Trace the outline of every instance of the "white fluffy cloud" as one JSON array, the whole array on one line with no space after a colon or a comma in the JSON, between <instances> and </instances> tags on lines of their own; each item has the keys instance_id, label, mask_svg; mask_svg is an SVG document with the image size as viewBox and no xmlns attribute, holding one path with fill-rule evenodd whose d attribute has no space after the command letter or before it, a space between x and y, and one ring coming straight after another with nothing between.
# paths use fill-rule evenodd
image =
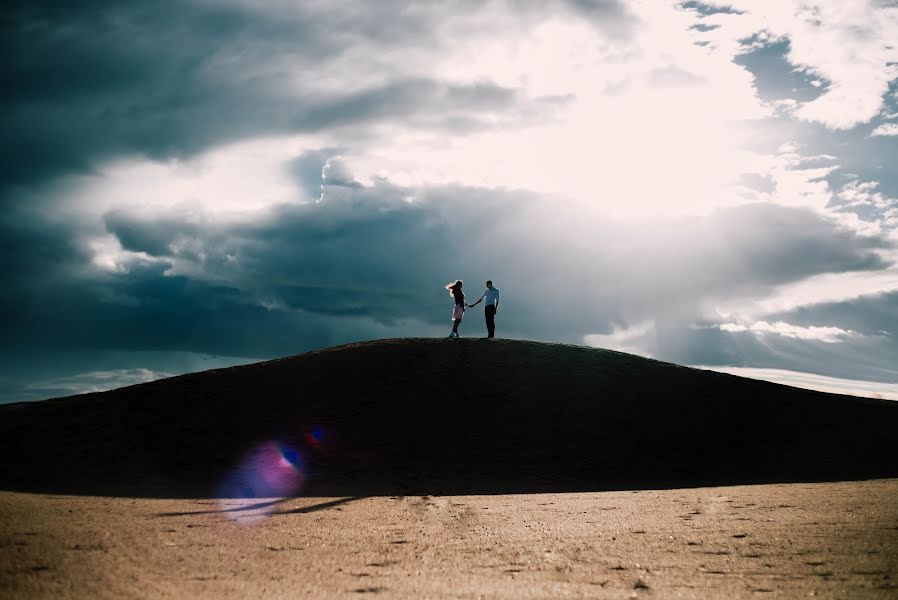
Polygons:
<instances>
[{"instance_id":1,"label":"white fluffy cloud","mask_svg":"<svg viewBox=\"0 0 898 600\"><path fill-rule=\"evenodd\" d=\"M878 126L871 132L870 136L898 136L898 123L885 123Z\"/></svg>"},{"instance_id":2,"label":"white fluffy cloud","mask_svg":"<svg viewBox=\"0 0 898 600\"><path fill-rule=\"evenodd\" d=\"M870 121L880 112L891 81L898 77L898 46L891 42L898 38L898 6L866 0L805 1L799 0L708 0L707 5L732 7L742 14L717 14L706 17L702 20L720 27L702 35L724 51L736 54L751 48L751 43L744 43L754 37L754 44L763 44L775 40L788 40L790 49L785 58L795 69L824 81L822 94L810 101L797 103L792 113L800 119L821 123L833 129L847 129Z\"/></svg>"},{"instance_id":3,"label":"white fluffy cloud","mask_svg":"<svg viewBox=\"0 0 898 600\"><path fill-rule=\"evenodd\" d=\"M758 335L772 334L795 339L820 341L826 343L839 343L848 337L859 335L851 330L844 330L837 327L825 326L818 326L802 327L780 321L772 323L765 321L758 321L747 325L735 323L723 323L718 326L720 330L733 333L748 332Z\"/></svg>"},{"instance_id":4,"label":"white fluffy cloud","mask_svg":"<svg viewBox=\"0 0 898 600\"><path fill-rule=\"evenodd\" d=\"M655 322L651 319L629 326L615 325L611 333L605 334L588 334L582 339L585 345L610 349L623 352L652 357L656 344Z\"/></svg>"},{"instance_id":5,"label":"white fluffy cloud","mask_svg":"<svg viewBox=\"0 0 898 600\"><path fill-rule=\"evenodd\" d=\"M752 169L759 156L740 145L757 134L743 122L771 114L754 95L751 75L725 56L694 45L691 13L656 3L632 3L628 7L637 23L625 41L608 36L575 14L563 14L460 43L433 67L435 74L460 83L485 80L521 87L528 96L564 98L543 120L523 127L473 131L457 137L430 136L397 128L368 155L354 157L353 166L358 173L382 173L396 180L435 184L453 182L469 185L525 189L559 196L578 203L577 209L591 213L631 216L705 213L714 208L743 201L732 191L745 169Z\"/></svg>"}]
</instances>

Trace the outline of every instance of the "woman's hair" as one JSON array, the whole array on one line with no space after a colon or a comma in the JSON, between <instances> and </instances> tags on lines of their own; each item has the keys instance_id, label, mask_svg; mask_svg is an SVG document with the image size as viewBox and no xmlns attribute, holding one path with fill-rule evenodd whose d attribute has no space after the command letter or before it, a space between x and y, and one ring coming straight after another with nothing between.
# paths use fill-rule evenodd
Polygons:
<instances>
[{"instance_id":1,"label":"woman's hair","mask_svg":"<svg viewBox=\"0 0 898 600\"><path fill-rule=\"evenodd\" d=\"M462 280L457 280L453 283L447 284L445 287L449 292L450 295L453 295L454 290L458 287L464 284Z\"/></svg>"}]
</instances>

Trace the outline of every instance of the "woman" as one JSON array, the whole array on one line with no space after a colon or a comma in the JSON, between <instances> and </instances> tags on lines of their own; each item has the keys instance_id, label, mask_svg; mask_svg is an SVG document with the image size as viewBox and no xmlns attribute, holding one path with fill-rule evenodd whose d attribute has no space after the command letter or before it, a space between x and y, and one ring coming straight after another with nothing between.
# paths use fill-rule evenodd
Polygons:
<instances>
[{"instance_id":1,"label":"woman","mask_svg":"<svg viewBox=\"0 0 898 600\"><path fill-rule=\"evenodd\" d=\"M453 283L445 286L453 298L455 302L452 313L453 327L452 331L448 337L453 338L459 337L458 332L458 327L462 320L465 309L465 298L462 290L463 284L462 280L458 280Z\"/></svg>"}]
</instances>

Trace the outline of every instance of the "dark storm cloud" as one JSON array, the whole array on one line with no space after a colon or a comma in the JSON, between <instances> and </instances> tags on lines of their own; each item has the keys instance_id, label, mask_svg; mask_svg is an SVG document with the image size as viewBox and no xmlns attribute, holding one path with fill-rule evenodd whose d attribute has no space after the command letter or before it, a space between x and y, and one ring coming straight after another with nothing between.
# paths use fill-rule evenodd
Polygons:
<instances>
[{"instance_id":1,"label":"dark storm cloud","mask_svg":"<svg viewBox=\"0 0 898 600\"><path fill-rule=\"evenodd\" d=\"M409 11L403 2L333 3L324 8L299 4L287 11L263 4L209 3L165 0L158 2L7 2L0 31L1 135L12 142L0 149L0 185L31 183L69 171L87 171L99 161L120 155L183 156L227 141L260 135L311 131L390 120L421 127L462 129L488 126L485 117L513 119L540 112L555 99L527 99L515 91L486 82L460 85L404 74L401 62L375 61L379 55L410 45L428 46L446 42L437 33L447 14L437 3ZM599 2L588 13L609 16L609 22L620 22L618 2ZM353 66L344 56L352 51L373 60L371 65ZM478 2L454 7L476 13ZM335 87L326 82L343 79L349 86Z\"/></svg>"},{"instance_id":2,"label":"dark storm cloud","mask_svg":"<svg viewBox=\"0 0 898 600\"><path fill-rule=\"evenodd\" d=\"M484 127L487 122L475 114L479 111L490 112L500 109L510 109L520 99L515 91L492 84L453 85L425 79L410 79L393 82L356 93L310 102L307 108L285 123L287 130L310 131L359 123L372 120L379 121L401 118L404 123L430 126L444 129L464 121L466 128Z\"/></svg>"},{"instance_id":3,"label":"dark storm cloud","mask_svg":"<svg viewBox=\"0 0 898 600\"><path fill-rule=\"evenodd\" d=\"M754 204L719 210L706 217L697 217L631 224L629 230L611 222L597 232L601 241L597 241L592 253L596 270L611 275L612 284L627 291L634 306L645 306L644 315L665 314L665 307L693 307L700 299L705 300L763 295L780 285L820 273L884 269L888 265L875 251L889 247L889 242L881 238L860 236L807 209L790 208L769 204Z\"/></svg>"},{"instance_id":4,"label":"dark storm cloud","mask_svg":"<svg viewBox=\"0 0 898 600\"><path fill-rule=\"evenodd\" d=\"M151 258L132 260L124 271L108 272L97 269L78 241L78 229L54 229L32 215L33 230L17 233L12 226L0 232L12 251L4 254L7 286L2 299L6 324L0 333L1 346L24 350L94 348L206 352L219 355L267 357L288 354L363 337L379 337L380 328L404 317L433 317L444 307L439 246L449 247L437 215L406 206L393 189L372 191L342 188L356 193L354 198L321 206L315 204L277 209L266 221L225 227L212 222L191 221L178 214L146 215L106 214L105 225L126 250L148 254ZM179 275L171 271L176 262L196 269L191 275Z\"/></svg>"},{"instance_id":5,"label":"dark storm cloud","mask_svg":"<svg viewBox=\"0 0 898 600\"><path fill-rule=\"evenodd\" d=\"M73 229L70 223L34 209L25 197L23 202L0 211L0 271L2 275L4 293L0 294L0 306L13 304L12 296L16 295L16 301L28 301L31 295L40 294L45 287L67 276L68 272L81 271L90 261L90 255L79 241L78 232ZM9 319L14 312L1 310L2 318Z\"/></svg>"},{"instance_id":6,"label":"dark storm cloud","mask_svg":"<svg viewBox=\"0 0 898 600\"><path fill-rule=\"evenodd\" d=\"M296 182L297 186L303 191L308 198L319 198L322 191L323 178L322 171L327 161L331 158L340 154L342 150L338 148L327 148L308 151L289 162L288 170Z\"/></svg>"},{"instance_id":7,"label":"dark storm cloud","mask_svg":"<svg viewBox=\"0 0 898 600\"><path fill-rule=\"evenodd\" d=\"M105 215L105 227L128 250L150 255L131 264L128 272L108 273L82 268L85 277L38 263L42 277L55 283L39 298L7 297L9 311L19 324L4 340L32 338L38 343L87 340L101 346L140 349L172 349L224 354L272 356L288 348L296 350L323 345L335 330L351 328L340 319L360 319L377 327L396 327L412 321L436 327L446 323L444 282L461 276L469 281L469 294L478 294L483 279L492 278L511 297L504 311L509 329L521 336L579 342L584 334L608 332L613 325L647 318L691 321L704 300L762 294L778 285L819 273L883 268L884 264L875 251L887 245L881 239L858 236L808 211L763 204L729 209L701 219L633 224L600 222L584 230L575 211L558 211L555 201L524 193L449 186L423 189L403 188L379 179L369 186L326 185L323 202L277 207L267 217L250 222L226 224L169 210L157 213L116 211ZM76 244L63 236L54 239L57 254ZM575 306L557 301L558 295L579 298ZM40 261L42 256L26 253L25 260ZM32 283L13 286L27 293Z\"/></svg>"},{"instance_id":8,"label":"dark storm cloud","mask_svg":"<svg viewBox=\"0 0 898 600\"><path fill-rule=\"evenodd\" d=\"M898 292L893 291L839 302L827 302L769 316L768 320L779 320L805 327L825 325L852 331L859 335L849 337L840 344L826 344L815 353L797 352L787 360L808 367L800 370L851 378L864 378L874 381L898 383ZM814 359L819 359L817 365L811 364Z\"/></svg>"},{"instance_id":9,"label":"dark storm cloud","mask_svg":"<svg viewBox=\"0 0 898 600\"><path fill-rule=\"evenodd\" d=\"M830 327L846 331L835 343L816 340L798 339L772 333L757 333L750 331L726 332L711 324L698 328L675 325L668 331L660 333L660 354L669 353L685 363L710 365L737 365L747 367L783 369L835 377L894 383L898 381L898 292L893 291L837 302L828 302L801 307L787 311L765 315L762 319L770 324L780 322L799 327Z\"/></svg>"},{"instance_id":10,"label":"dark storm cloud","mask_svg":"<svg viewBox=\"0 0 898 600\"><path fill-rule=\"evenodd\" d=\"M884 238L862 236L851 230L841 227L817 213L807 209L782 207L771 204L754 204L717 212L711 223L716 242L700 250L720 271L727 270L737 279L773 284L796 281L813 274L832 272L879 270L890 265L875 250L891 248L893 244Z\"/></svg>"},{"instance_id":11,"label":"dark storm cloud","mask_svg":"<svg viewBox=\"0 0 898 600\"><path fill-rule=\"evenodd\" d=\"M722 13L727 14L742 14L728 6L716 6L709 4L692 0L679 4L680 8L697 11L700 15L705 16Z\"/></svg>"},{"instance_id":12,"label":"dark storm cloud","mask_svg":"<svg viewBox=\"0 0 898 600\"><path fill-rule=\"evenodd\" d=\"M414 309L434 296L426 292L427 288L439 289L442 248L451 248L448 225L438 212L403 201L408 190L382 183L368 189L357 185L326 185L326 200L322 203L276 207L266 219L225 227L214 222L187 223L176 213L149 218L120 212L106 216L106 227L126 249L193 265L207 276L228 281L247 294L248 302L273 304L285 310L299 309L323 314L364 315L387 321L403 316L428 317ZM198 251L203 255L202 264L196 263Z\"/></svg>"},{"instance_id":13,"label":"dark storm cloud","mask_svg":"<svg viewBox=\"0 0 898 600\"><path fill-rule=\"evenodd\" d=\"M186 236L198 236L200 226L174 217L169 219L154 217L151 226L137 218L121 211L111 211L104 216L104 222L107 231L114 234L124 249L136 252L142 252L155 256L163 256L169 254L169 245L179 238Z\"/></svg>"},{"instance_id":14,"label":"dark storm cloud","mask_svg":"<svg viewBox=\"0 0 898 600\"><path fill-rule=\"evenodd\" d=\"M126 248L173 260L185 256L172 250L178 239L186 237L198 241L211 274L240 281L277 282L303 278L315 285L346 283L385 290L396 284L410 290L429 286L435 272L466 269L485 260L505 263L503 270L524 282L531 278L549 289L585 277L590 286L590 275L569 269L580 257L589 255L596 280L603 280L638 304L661 290L667 302L693 303L699 298L755 293L820 273L884 269L887 265L876 251L890 246L884 239L860 236L808 210L757 204L719 211L708 217L624 225L608 221L592 224L588 232L578 231L575 212L557 211L553 202L528 194L449 186L416 191L379 181L368 187L327 186L323 203L279 207L267 219L222 229L212 224L187 225L174 214L147 220L121 212L107 218L107 226ZM235 260L214 259L231 255Z\"/></svg>"},{"instance_id":15,"label":"dark storm cloud","mask_svg":"<svg viewBox=\"0 0 898 600\"><path fill-rule=\"evenodd\" d=\"M898 356L898 292L891 292L866 296L840 302L822 303L772 315L768 318L781 320L798 325L809 326L823 323L870 336L885 336L891 339L895 352L892 357Z\"/></svg>"},{"instance_id":16,"label":"dark storm cloud","mask_svg":"<svg viewBox=\"0 0 898 600\"><path fill-rule=\"evenodd\" d=\"M837 343L797 339L775 334L758 335L752 332L725 332L712 327L700 329L679 327L667 331L668 338L659 342L663 352L675 356L679 362L712 366L738 365L742 367L781 369L841 378L894 383L898 382L898 369L895 362L898 350L892 335L849 336ZM817 321L816 326L830 325L824 321Z\"/></svg>"},{"instance_id":17,"label":"dark storm cloud","mask_svg":"<svg viewBox=\"0 0 898 600\"><path fill-rule=\"evenodd\" d=\"M170 2L148 3L44 3L24 2L11 6L3 23L2 73L4 110L0 128L5 138L17 140L15 149L6 144L0 162L3 181L26 181L70 169L87 168L96 158L122 153L146 152L153 155L192 150L211 141L210 136L230 137L238 134L246 121L235 119L239 110L251 106L250 99L272 95L271 78L240 67L250 67L251 57L293 34L304 41L298 51L315 59L328 52L327 39L301 23L280 24L248 10L222 4L213 6ZM232 60L235 78L225 79L216 61ZM219 119L222 132L215 134L209 122Z\"/></svg>"},{"instance_id":18,"label":"dark storm cloud","mask_svg":"<svg viewBox=\"0 0 898 600\"><path fill-rule=\"evenodd\" d=\"M1 334L4 347L23 352L95 349L186 351L238 356L243 355L264 357L291 353L329 343L334 333L325 321L308 319L304 314L271 311L260 305L249 303L244 293L227 285L196 281L184 276L167 276L162 273L167 265L133 266L127 274L114 274L89 281L60 281L44 287L43 293L32 295L30 305L17 304L14 309L15 320Z\"/></svg>"},{"instance_id":19,"label":"dark storm cloud","mask_svg":"<svg viewBox=\"0 0 898 600\"><path fill-rule=\"evenodd\" d=\"M437 335L447 331L450 299L441 285L460 276L475 299L489 277L503 290L502 335L580 343L584 336L649 319L657 323L659 357L686 363L745 364L815 370L809 355L841 373L851 371L847 347L860 352L861 339L837 345L727 333L713 328L690 330L708 301L745 296L760 297L781 285L821 273L883 269L884 238L860 236L808 210L761 204L721 210L709 216L625 223L594 218L560 200L523 192L455 186L405 188L381 179L360 183L339 157L342 144L364 144L382 123L455 133L534 121L570 97L526 97L518 90L486 82L460 84L427 77L403 65L414 49L457 43L459 27L488 30L498 24L480 18L481 2L414 4L399 1L302 3L287 9L277 3L97 2L12 2L0 22L0 134L9 142L0 149L0 266L5 288L0 298L0 351L42 358L47 353L115 352L204 353L219 356L268 358L359 339L400 335ZM320 203L284 204L243 222L178 208L177 198L159 198L168 209L146 207L110 210L93 222L54 215L54 203L71 191L58 176L93 169L106 160L143 154L154 158L184 157L238 139L294 132L322 132L329 147L309 150L284 166L305 199L325 195ZM596 0L510 3L525 21L555 13L578 14L618 42L636 23L619 2ZM112 235L125 251L114 264L99 262L91 241ZM658 69L656 81L687 82L692 74ZM806 321L850 320L844 313L814 313ZM473 18L441 30L458 10ZM474 333L481 325L476 311L465 324ZM701 3L684 4L702 13L716 12ZM770 182L759 178L745 182L762 190ZM803 323L800 313L782 317ZM112 358L103 368L120 368Z\"/></svg>"},{"instance_id":20,"label":"dark storm cloud","mask_svg":"<svg viewBox=\"0 0 898 600\"><path fill-rule=\"evenodd\" d=\"M829 345L780 338L763 345L754 336L690 329L708 300L763 295L779 285L820 273L884 268L876 251L888 245L882 238L860 236L808 210L761 204L721 210L707 217L634 223L582 220L576 210L560 210L558 200L527 193L456 186L405 188L380 179L363 186L343 172L335 185L326 180L321 203L283 205L252 221L225 222L176 209L107 212L102 225L133 255L115 270L95 266L77 224L54 224L45 213L29 213L28 228L17 227L22 215L10 215L2 224L4 287L0 347L24 352L98 350L184 352L226 356L275 357L352 340L379 337L440 334L447 326L450 300L441 284L459 277L467 281L467 294L475 299L487 277L503 290L502 335L579 343L587 333L601 333L647 319L657 322L657 357L684 363L778 366L844 376L850 362ZM332 155L325 151L305 153L298 159L309 184ZM805 365L809 347L818 346L817 356L837 362ZM476 311L466 324L474 334L481 325ZM794 352L787 361L779 352Z\"/></svg>"}]
</instances>

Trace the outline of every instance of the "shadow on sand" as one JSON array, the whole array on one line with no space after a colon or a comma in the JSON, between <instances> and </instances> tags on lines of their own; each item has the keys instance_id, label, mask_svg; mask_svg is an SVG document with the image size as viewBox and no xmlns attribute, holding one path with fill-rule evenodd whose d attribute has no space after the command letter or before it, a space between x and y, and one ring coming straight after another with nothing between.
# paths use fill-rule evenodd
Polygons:
<instances>
[{"instance_id":1,"label":"shadow on sand","mask_svg":"<svg viewBox=\"0 0 898 600\"><path fill-rule=\"evenodd\" d=\"M222 514L255 511L275 507L283 504L294 498L281 498L281 499L258 502L231 507L208 510L157 513L154 517L177 517L210 514ZM317 503L312 505L288 510L274 510L267 512L265 516L299 514L306 514L328 509L366 498L368 496L355 496Z\"/></svg>"}]
</instances>

